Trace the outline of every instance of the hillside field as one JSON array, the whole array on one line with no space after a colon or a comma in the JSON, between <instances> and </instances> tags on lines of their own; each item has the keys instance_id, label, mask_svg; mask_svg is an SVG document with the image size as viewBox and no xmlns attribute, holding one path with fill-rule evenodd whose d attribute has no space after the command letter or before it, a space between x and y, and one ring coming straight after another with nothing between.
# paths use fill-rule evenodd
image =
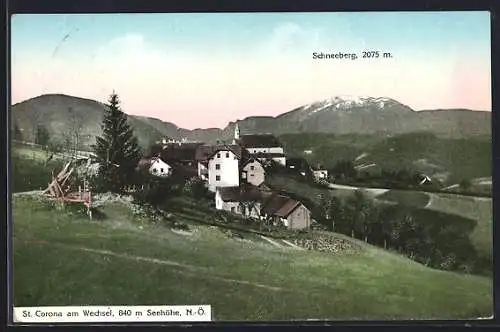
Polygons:
<instances>
[{"instance_id":1,"label":"hillside field","mask_svg":"<svg viewBox=\"0 0 500 332\"><path fill-rule=\"evenodd\" d=\"M492 315L492 281L488 278L434 270L395 254L349 239L360 250L332 254L277 247L245 237L243 241L230 238L217 229L196 223L196 215L190 218L191 235L177 234L165 224L152 222L146 218L134 216L126 203L108 202L100 207L99 217L90 222L84 214L59 211L34 195L15 195L13 203L14 304L18 306L67 305L111 305L212 304L213 320L242 320L369 319L448 319L485 317Z\"/></svg>"},{"instance_id":2,"label":"hillside field","mask_svg":"<svg viewBox=\"0 0 500 332\"><path fill-rule=\"evenodd\" d=\"M464 138L445 138L431 133L421 132L391 135L379 134L362 135L358 134L341 135L325 134L289 134L281 135L280 139L284 145L287 154L306 157L313 164L318 162L331 169L339 160L352 160L358 166L374 165L363 170L369 172L378 171L382 168L390 170L410 169L434 176L448 185L459 183L462 179L470 179L492 176L492 149L491 136L483 135ZM305 150L311 150L313 154L307 155L303 154Z\"/></svg>"}]
</instances>

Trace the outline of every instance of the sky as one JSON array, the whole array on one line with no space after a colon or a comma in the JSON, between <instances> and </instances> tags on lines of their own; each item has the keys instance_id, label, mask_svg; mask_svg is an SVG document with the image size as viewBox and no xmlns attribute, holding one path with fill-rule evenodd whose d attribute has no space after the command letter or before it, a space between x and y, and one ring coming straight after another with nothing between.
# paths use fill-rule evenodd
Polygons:
<instances>
[{"instance_id":1,"label":"sky","mask_svg":"<svg viewBox=\"0 0 500 332\"><path fill-rule=\"evenodd\" d=\"M59 93L105 102L113 90L120 96L123 111L129 114L150 116L174 123L183 128L223 127L230 121L258 115L275 116L303 105L341 95L383 97L392 98L416 110L442 108L464 108L491 111L491 79L490 12L345 12L341 13L205 13L125 14L24 14L12 16L11 25L11 92L13 104L42 94ZM313 59L313 53L357 53L358 59ZM362 51L391 52L392 58L362 58Z\"/></svg>"}]
</instances>

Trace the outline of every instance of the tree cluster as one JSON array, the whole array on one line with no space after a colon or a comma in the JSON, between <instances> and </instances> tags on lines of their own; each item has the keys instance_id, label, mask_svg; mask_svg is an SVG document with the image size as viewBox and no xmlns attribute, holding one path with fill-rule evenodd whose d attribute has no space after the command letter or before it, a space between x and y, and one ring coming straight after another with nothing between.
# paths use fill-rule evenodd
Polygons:
<instances>
[{"instance_id":1,"label":"tree cluster","mask_svg":"<svg viewBox=\"0 0 500 332\"><path fill-rule=\"evenodd\" d=\"M432 267L449 270L459 270L465 272L482 272L486 264L479 259L474 247L470 242L469 235L475 227L475 221L463 218L450 220L448 215L423 209L412 209L404 206L384 205L376 202L359 190L352 195L345 198L320 196L318 206L321 217L321 222L332 231L344 234L377 246L396 251L412 259Z\"/></svg>"}]
</instances>

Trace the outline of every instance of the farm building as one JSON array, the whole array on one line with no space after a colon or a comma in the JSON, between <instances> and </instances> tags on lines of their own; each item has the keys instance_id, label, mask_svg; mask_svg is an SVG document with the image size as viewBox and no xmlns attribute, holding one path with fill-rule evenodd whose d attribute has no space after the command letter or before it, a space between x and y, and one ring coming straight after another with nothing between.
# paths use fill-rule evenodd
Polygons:
<instances>
[{"instance_id":1,"label":"farm building","mask_svg":"<svg viewBox=\"0 0 500 332\"><path fill-rule=\"evenodd\" d=\"M319 164L316 165L311 167L313 175L316 180L323 180L328 178L328 170L321 165Z\"/></svg>"},{"instance_id":2,"label":"farm building","mask_svg":"<svg viewBox=\"0 0 500 332\"><path fill-rule=\"evenodd\" d=\"M274 194L266 199L261 206L261 213L266 219L271 221L274 224L282 224L289 229L302 229L309 228L311 224L311 211L299 201L280 194Z\"/></svg>"},{"instance_id":3,"label":"farm building","mask_svg":"<svg viewBox=\"0 0 500 332\"><path fill-rule=\"evenodd\" d=\"M242 178L247 182L255 186L258 186L264 183L265 179L265 168L259 160L255 158L252 158L243 163L242 164Z\"/></svg>"},{"instance_id":4,"label":"farm building","mask_svg":"<svg viewBox=\"0 0 500 332\"><path fill-rule=\"evenodd\" d=\"M163 161L160 157L151 157L149 158L142 158L139 162L137 166L137 170L147 170L151 174L155 176L162 177L167 177L171 175L172 171L172 166Z\"/></svg>"},{"instance_id":5,"label":"farm building","mask_svg":"<svg viewBox=\"0 0 500 332\"><path fill-rule=\"evenodd\" d=\"M261 203L265 196L257 187L249 185L244 185L236 187L218 187L216 190L216 196L215 201L217 210L223 210L242 215L247 217L260 218Z\"/></svg>"},{"instance_id":6,"label":"farm building","mask_svg":"<svg viewBox=\"0 0 500 332\"><path fill-rule=\"evenodd\" d=\"M238 125L236 124L234 136L234 142L240 145L255 157L261 161L272 160L284 166L286 165L286 155L285 157L283 146L275 136L270 134L262 134L240 135Z\"/></svg>"}]
</instances>

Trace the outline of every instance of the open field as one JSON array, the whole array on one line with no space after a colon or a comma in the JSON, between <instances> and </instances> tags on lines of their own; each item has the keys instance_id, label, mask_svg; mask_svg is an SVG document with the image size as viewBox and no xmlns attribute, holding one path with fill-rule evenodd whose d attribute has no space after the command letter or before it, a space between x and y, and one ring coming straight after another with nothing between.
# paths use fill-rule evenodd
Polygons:
<instances>
[{"instance_id":1,"label":"open field","mask_svg":"<svg viewBox=\"0 0 500 332\"><path fill-rule=\"evenodd\" d=\"M390 190L377 196L377 200L386 201L399 204L404 206L424 208L430 203L430 197L428 193L417 191Z\"/></svg>"},{"instance_id":2,"label":"open field","mask_svg":"<svg viewBox=\"0 0 500 332\"><path fill-rule=\"evenodd\" d=\"M179 235L163 224L150 222L143 218L134 217L128 208L122 202L103 205L100 218L91 222L83 215L57 211L42 201L29 196L15 195L13 205L14 239L14 293L16 306L48 305L193 304L212 304L214 320L278 320L318 318L323 319L422 319L472 318L492 315L492 283L489 278L451 273L431 269L405 258L353 240L362 249L354 254L329 254L278 247L248 238L244 241L231 239L212 227L191 224L191 236Z\"/></svg>"},{"instance_id":3,"label":"open field","mask_svg":"<svg viewBox=\"0 0 500 332\"><path fill-rule=\"evenodd\" d=\"M47 186L51 179L51 172L54 171L56 172L62 168L64 159L56 157L47 162L48 154L40 149L35 149L28 147L15 147L12 151L11 165L12 174L11 178L12 192L19 192L33 190L38 190Z\"/></svg>"}]
</instances>

